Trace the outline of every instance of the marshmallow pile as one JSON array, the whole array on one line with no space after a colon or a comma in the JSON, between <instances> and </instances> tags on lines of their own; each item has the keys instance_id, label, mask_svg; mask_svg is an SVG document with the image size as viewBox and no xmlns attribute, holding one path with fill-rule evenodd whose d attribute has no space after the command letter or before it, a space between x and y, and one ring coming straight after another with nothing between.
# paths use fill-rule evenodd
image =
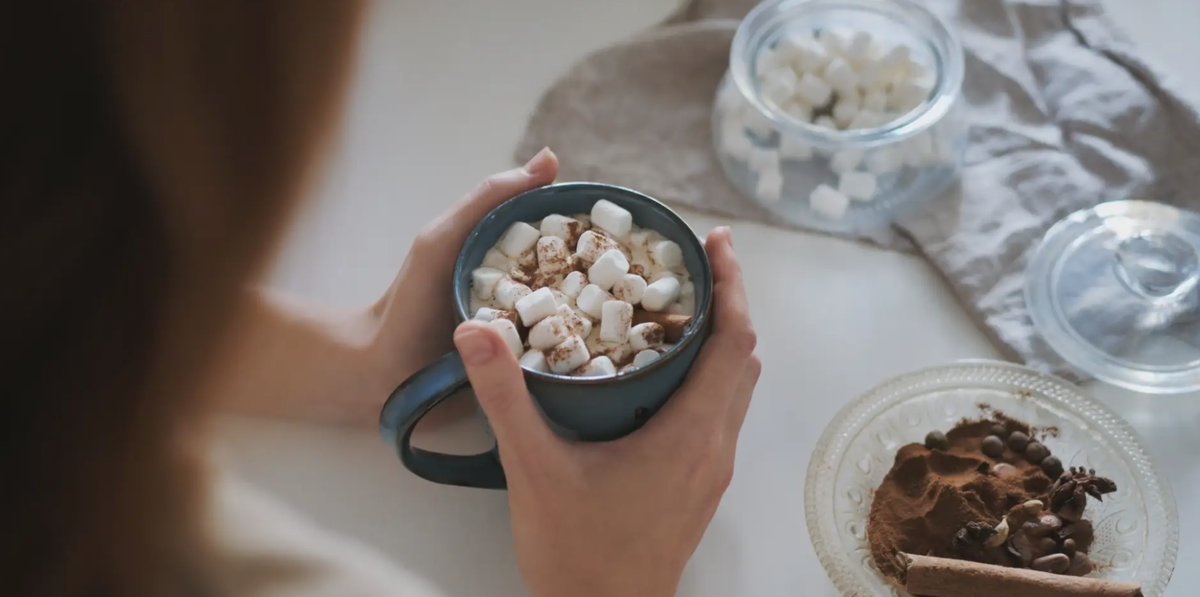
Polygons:
<instances>
[{"instance_id":1,"label":"marshmallow pile","mask_svg":"<svg viewBox=\"0 0 1200 597\"><path fill-rule=\"evenodd\" d=\"M924 104L933 90L934 78L913 56L908 45L886 45L866 31L851 32L827 29L818 32L806 28L789 31L757 55L755 73L762 100L794 119L832 130L870 129L887 125ZM879 177L906 168L922 168L952 162L952 143L939 143L928 130L896 144L865 149L851 147L823 152L790 135L777 135L775 125L744 98L735 86L725 81L716 100L721 119L717 133L722 155L743 162L757 176L754 194L762 203L774 203L782 199L784 183L780 162L826 159L838 183L817 185L809 194L810 209L830 219L841 219L853 201L872 202L879 190Z\"/></svg>"},{"instance_id":2,"label":"marshmallow pile","mask_svg":"<svg viewBox=\"0 0 1200 597\"><path fill-rule=\"evenodd\" d=\"M685 267L681 247L656 232L634 226L630 212L608 200L599 200L589 214L549 215L539 222L512 224L472 274L472 310L474 319L485 321L500 332L524 368L535 371L577 376L608 376L650 364L671 348L662 324L653 322L634 324L640 312L692 316L695 309L695 288Z\"/></svg>"}]
</instances>

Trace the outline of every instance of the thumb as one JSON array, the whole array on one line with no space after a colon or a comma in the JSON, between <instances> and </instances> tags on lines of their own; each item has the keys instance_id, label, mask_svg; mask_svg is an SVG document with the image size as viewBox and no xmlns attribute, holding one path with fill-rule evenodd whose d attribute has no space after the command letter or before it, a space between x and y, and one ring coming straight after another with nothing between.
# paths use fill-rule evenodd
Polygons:
<instances>
[{"instance_id":1,"label":"thumb","mask_svg":"<svg viewBox=\"0 0 1200 597\"><path fill-rule=\"evenodd\" d=\"M455 345L464 362L468 378L494 432L503 454L542 449L551 438L552 433L544 422L526 386L522 370L507 343L496 330L481 322L468 320L457 328L454 337Z\"/></svg>"}]
</instances>

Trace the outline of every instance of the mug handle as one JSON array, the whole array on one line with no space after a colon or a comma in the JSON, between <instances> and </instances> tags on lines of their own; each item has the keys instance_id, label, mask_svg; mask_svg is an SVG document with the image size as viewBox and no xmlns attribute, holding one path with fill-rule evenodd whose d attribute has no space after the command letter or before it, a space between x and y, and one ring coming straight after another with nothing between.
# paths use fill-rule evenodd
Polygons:
<instances>
[{"instance_id":1,"label":"mug handle","mask_svg":"<svg viewBox=\"0 0 1200 597\"><path fill-rule=\"evenodd\" d=\"M418 422L435 407L457 391L469 385L464 363L456 351L445 355L401 383L390 395L380 414L380 433L386 443L393 447L404 465L417 476L436 483L467 487L490 489L503 489L507 487L505 475L496 450L474 455L453 455L422 450L411 445L411 436Z\"/></svg>"}]
</instances>

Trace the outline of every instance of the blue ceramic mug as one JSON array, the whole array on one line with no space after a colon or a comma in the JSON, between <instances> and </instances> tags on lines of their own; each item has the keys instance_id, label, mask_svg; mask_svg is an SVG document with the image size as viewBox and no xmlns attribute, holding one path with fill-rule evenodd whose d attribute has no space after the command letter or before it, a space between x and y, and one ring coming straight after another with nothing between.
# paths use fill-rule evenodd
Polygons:
<instances>
[{"instance_id":1,"label":"blue ceramic mug","mask_svg":"<svg viewBox=\"0 0 1200 597\"><path fill-rule=\"evenodd\" d=\"M713 285L712 270L702 243L679 216L657 200L629 189L594 183L563 183L532 190L507 201L490 212L470 233L455 264L453 294L460 322L470 318L471 273L514 221L536 222L551 214L589 213L596 202L604 198L630 211L637 226L656 231L679 245L695 288L696 313L680 341L660 358L647 366L606 378L581 378L524 370L526 383L547 422L558 434L582 441L603 441L619 438L637 429L666 402L683 381L710 330ZM416 475L437 483L471 487L505 489L506 479L496 449L478 455L453 455L427 451L411 446L412 432L422 417L447 398L469 384L461 356L452 351L406 380L391 394L380 414L381 437L395 449L404 465Z\"/></svg>"}]
</instances>

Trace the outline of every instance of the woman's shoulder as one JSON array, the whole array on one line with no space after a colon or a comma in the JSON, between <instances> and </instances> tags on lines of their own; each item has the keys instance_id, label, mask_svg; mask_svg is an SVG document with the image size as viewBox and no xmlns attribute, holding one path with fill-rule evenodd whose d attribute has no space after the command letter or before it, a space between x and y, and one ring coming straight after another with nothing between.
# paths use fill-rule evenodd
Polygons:
<instances>
[{"instance_id":1,"label":"woman's shoulder","mask_svg":"<svg viewBox=\"0 0 1200 597\"><path fill-rule=\"evenodd\" d=\"M322 529L309 519L280 500L227 474L214 478L211 520L222 564L224 580L232 583L236 595L250 597L435 597L439 595L432 587L409 572L401 569L378 552L353 540Z\"/></svg>"}]
</instances>

